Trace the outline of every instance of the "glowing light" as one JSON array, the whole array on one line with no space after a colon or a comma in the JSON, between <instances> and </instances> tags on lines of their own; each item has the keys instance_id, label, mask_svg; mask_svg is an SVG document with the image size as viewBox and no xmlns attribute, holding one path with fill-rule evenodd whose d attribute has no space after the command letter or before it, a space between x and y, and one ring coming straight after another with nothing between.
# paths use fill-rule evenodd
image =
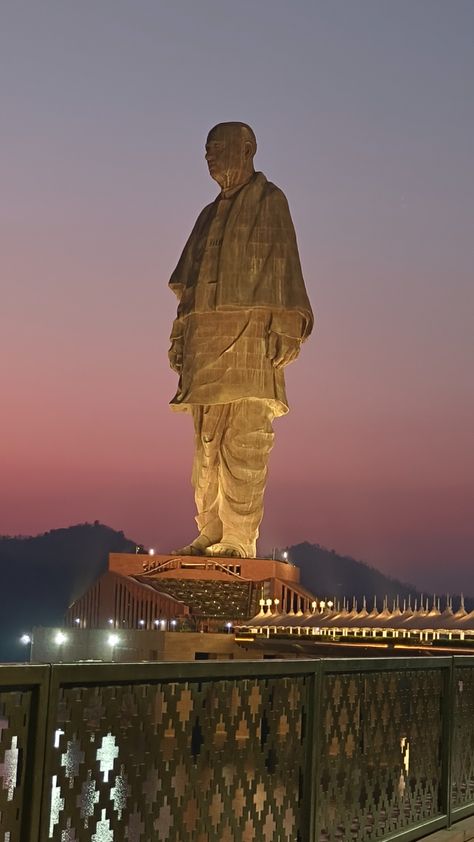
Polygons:
<instances>
[{"instance_id":1,"label":"glowing light","mask_svg":"<svg viewBox=\"0 0 474 842\"><path fill-rule=\"evenodd\" d=\"M271 606L272 602L272 599L268 598L266 601L266 605L269 606Z\"/></svg>"},{"instance_id":2,"label":"glowing light","mask_svg":"<svg viewBox=\"0 0 474 842\"><path fill-rule=\"evenodd\" d=\"M31 643L31 636L27 634L23 634L20 639L20 640L22 644L27 645Z\"/></svg>"},{"instance_id":3,"label":"glowing light","mask_svg":"<svg viewBox=\"0 0 474 842\"><path fill-rule=\"evenodd\" d=\"M109 618L108 621L109 625L113 625L114 621L113 618Z\"/></svg>"},{"instance_id":4,"label":"glowing light","mask_svg":"<svg viewBox=\"0 0 474 842\"><path fill-rule=\"evenodd\" d=\"M176 626L177 622L174 618L172 621L171 619L171 624L174 628Z\"/></svg>"},{"instance_id":5,"label":"glowing light","mask_svg":"<svg viewBox=\"0 0 474 842\"><path fill-rule=\"evenodd\" d=\"M65 641L66 643L67 638L65 634L59 631L56 635L54 640L57 645L62 645Z\"/></svg>"},{"instance_id":6,"label":"glowing light","mask_svg":"<svg viewBox=\"0 0 474 842\"><path fill-rule=\"evenodd\" d=\"M81 621L80 622L80 618L76 618L75 621L76 625L79 625Z\"/></svg>"},{"instance_id":7,"label":"glowing light","mask_svg":"<svg viewBox=\"0 0 474 842\"><path fill-rule=\"evenodd\" d=\"M148 552L149 555L151 556L155 555L155 550L154 548L150 548Z\"/></svg>"},{"instance_id":8,"label":"glowing light","mask_svg":"<svg viewBox=\"0 0 474 842\"><path fill-rule=\"evenodd\" d=\"M108 642L111 647L115 647L119 642L120 639L118 635L114 634L110 634L108 638Z\"/></svg>"},{"instance_id":9,"label":"glowing light","mask_svg":"<svg viewBox=\"0 0 474 842\"><path fill-rule=\"evenodd\" d=\"M146 625L145 624L145 621L142 619L139 620L139 625L142 626Z\"/></svg>"}]
</instances>

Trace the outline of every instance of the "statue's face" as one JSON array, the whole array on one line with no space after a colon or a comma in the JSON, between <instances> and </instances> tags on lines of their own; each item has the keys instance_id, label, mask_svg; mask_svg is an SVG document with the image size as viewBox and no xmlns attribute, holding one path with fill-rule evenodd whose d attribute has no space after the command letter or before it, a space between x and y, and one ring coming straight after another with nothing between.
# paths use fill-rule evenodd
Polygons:
<instances>
[{"instance_id":1,"label":"statue's face","mask_svg":"<svg viewBox=\"0 0 474 842\"><path fill-rule=\"evenodd\" d=\"M253 152L252 145L243 138L240 127L230 126L223 124L215 127L208 136L206 144L206 159L211 177L216 180L222 189L233 187L245 182L253 172Z\"/></svg>"}]
</instances>

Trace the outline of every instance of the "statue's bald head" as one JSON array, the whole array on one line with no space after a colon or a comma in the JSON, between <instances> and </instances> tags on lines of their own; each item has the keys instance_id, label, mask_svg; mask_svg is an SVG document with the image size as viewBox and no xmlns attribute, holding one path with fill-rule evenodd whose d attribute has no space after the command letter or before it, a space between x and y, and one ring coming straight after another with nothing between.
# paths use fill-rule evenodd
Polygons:
<instances>
[{"instance_id":1,"label":"statue's bald head","mask_svg":"<svg viewBox=\"0 0 474 842\"><path fill-rule=\"evenodd\" d=\"M253 159L257 149L256 135L248 124L240 122L225 122L218 124L211 129L208 135L206 145L206 158L211 176L218 182L222 189L227 189L245 183L252 175L254 171L253 164Z\"/></svg>"}]
</instances>

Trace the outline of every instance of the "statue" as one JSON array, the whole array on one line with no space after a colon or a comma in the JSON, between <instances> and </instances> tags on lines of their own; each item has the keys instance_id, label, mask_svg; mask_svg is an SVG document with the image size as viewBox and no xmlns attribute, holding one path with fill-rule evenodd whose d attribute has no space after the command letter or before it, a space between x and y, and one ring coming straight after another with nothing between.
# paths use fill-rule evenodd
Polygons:
<instances>
[{"instance_id":1,"label":"statue","mask_svg":"<svg viewBox=\"0 0 474 842\"><path fill-rule=\"evenodd\" d=\"M313 318L300 267L296 238L286 198L281 190L254 169L253 161L257 146L253 130L245 123L229 122L216 125L208 135L205 156L211 176L222 188L217 198L200 213L169 284L180 302L172 330L169 357L171 367L179 374L179 385L171 404L172 409L192 413L195 430L195 452L192 475L197 511L198 536L175 554L235 557L256 557L256 542L262 517L268 458L273 445L272 419L288 412L283 369L299 356L301 344L312 331Z\"/></svg>"}]
</instances>

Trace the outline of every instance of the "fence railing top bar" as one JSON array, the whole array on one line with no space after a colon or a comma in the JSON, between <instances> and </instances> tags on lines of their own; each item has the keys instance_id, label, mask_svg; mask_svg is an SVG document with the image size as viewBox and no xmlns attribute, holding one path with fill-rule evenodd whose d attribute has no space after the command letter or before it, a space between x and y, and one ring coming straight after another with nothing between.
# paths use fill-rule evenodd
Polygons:
<instances>
[{"instance_id":1,"label":"fence railing top bar","mask_svg":"<svg viewBox=\"0 0 474 842\"><path fill-rule=\"evenodd\" d=\"M42 684L49 679L50 669L50 665L37 665L19 664L0 664L0 690L30 686L37 686Z\"/></svg>"},{"instance_id":2,"label":"fence railing top bar","mask_svg":"<svg viewBox=\"0 0 474 842\"><path fill-rule=\"evenodd\" d=\"M457 655L453 657L454 667L461 667L466 666L464 667L474 666L474 655Z\"/></svg>"},{"instance_id":3,"label":"fence railing top bar","mask_svg":"<svg viewBox=\"0 0 474 842\"><path fill-rule=\"evenodd\" d=\"M404 657L354 658L326 659L322 661L322 669L325 674L338 673L358 672L362 673L369 672L378 672L407 670L446 669L450 667L452 662L452 658L448 656L432 657L420 657Z\"/></svg>"},{"instance_id":4,"label":"fence railing top bar","mask_svg":"<svg viewBox=\"0 0 474 842\"><path fill-rule=\"evenodd\" d=\"M223 680L227 679L262 678L281 676L310 676L316 672L318 661L311 660L291 661L283 659L268 661L218 661L133 663L51 664L53 680L60 684L80 685L85 684L135 683L167 681Z\"/></svg>"}]
</instances>

